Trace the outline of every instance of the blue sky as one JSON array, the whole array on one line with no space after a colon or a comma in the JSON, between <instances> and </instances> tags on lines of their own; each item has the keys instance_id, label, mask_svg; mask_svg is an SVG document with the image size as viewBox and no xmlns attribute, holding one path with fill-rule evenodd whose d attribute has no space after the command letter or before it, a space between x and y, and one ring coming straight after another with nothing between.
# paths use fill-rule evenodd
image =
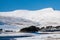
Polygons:
<instances>
[{"instance_id":1,"label":"blue sky","mask_svg":"<svg viewBox=\"0 0 60 40\"><path fill-rule=\"evenodd\" d=\"M0 0L0 11L7 11L20 10L39 10L40 9L52 7L53 8L56 10L60 10L60 0Z\"/></svg>"}]
</instances>

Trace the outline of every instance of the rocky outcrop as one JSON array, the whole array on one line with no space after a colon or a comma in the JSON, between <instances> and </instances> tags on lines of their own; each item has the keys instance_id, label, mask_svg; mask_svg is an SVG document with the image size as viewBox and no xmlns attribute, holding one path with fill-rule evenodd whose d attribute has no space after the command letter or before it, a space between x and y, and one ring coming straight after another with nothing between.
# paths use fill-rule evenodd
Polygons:
<instances>
[{"instance_id":1,"label":"rocky outcrop","mask_svg":"<svg viewBox=\"0 0 60 40\"><path fill-rule=\"evenodd\" d=\"M55 26L57 27L51 26L45 26L47 27L43 27L39 28L42 30L39 31L47 32L51 32L60 31L60 26Z\"/></svg>"},{"instance_id":2,"label":"rocky outcrop","mask_svg":"<svg viewBox=\"0 0 60 40\"><path fill-rule=\"evenodd\" d=\"M35 26L29 26L31 27L27 27L20 30L20 32L27 32L32 33L37 32L41 29Z\"/></svg>"},{"instance_id":3,"label":"rocky outcrop","mask_svg":"<svg viewBox=\"0 0 60 40\"><path fill-rule=\"evenodd\" d=\"M31 33L40 31L43 32L51 32L60 31L60 26L54 26L56 27L52 26L48 26L39 28L39 27L34 26L30 26L30 27L23 28L19 31L22 32L27 32Z\"/></svg>"},{"instance_id":4,"label":"rocky outcrop","mask_svg":"<svg viewBox=\"0 0 60 40\"><path fill-rule=\"evenodd\" d=\"M57 26L54 28L59 29L60 29L60 26Z\"/></svg>"}]
</instances>

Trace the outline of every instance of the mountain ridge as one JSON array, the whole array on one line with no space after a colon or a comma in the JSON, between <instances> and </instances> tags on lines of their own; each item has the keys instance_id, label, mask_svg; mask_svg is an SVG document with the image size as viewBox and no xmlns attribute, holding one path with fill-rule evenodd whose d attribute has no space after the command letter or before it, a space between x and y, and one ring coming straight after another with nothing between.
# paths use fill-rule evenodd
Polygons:
<instances>
[{"instance_id":1,"label":"mountain ridge","mask_svg":"<svg viewBox=\"0 0 60 40\"><path fill-rule=\"evenodd\" d=\"M0 15L2 16L6 16L9 17L7 16L14 17L19 17L31 20L39 23L43 25L60 25L60 21L59 23L60 17L60 11L55 10L52 8L46 8L44 9L32 11L26 10L17 10L10 12L0 12Z\"/></svg>"}]
</instances>

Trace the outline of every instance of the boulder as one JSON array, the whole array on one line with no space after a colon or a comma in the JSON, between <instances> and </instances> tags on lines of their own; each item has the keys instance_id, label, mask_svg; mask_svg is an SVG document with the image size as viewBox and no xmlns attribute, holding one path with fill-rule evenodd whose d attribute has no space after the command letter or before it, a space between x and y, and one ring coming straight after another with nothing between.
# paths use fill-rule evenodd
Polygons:
<instances>
[{"instance_id":1,"label":"boulder","mask_svg":"<svg viewBox=\"0 0 60 40\"><path fill-rule=\"evenodd\" d=\"M33 26L29 26L31 27L27 27L20 30L20 32L27 32L32 33L37 32L41 29L39 27Z\"/></svg>"}]
</instances>

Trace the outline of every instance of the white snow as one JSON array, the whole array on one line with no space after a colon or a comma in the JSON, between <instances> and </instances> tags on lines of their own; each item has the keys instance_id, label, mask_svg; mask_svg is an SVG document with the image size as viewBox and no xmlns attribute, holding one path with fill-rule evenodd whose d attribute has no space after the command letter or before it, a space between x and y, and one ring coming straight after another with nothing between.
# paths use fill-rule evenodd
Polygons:
<instances>
[{"instance_id":1,"label":"white snow","mask_svg":"<svg viewBox=\"0 0 60 40\"><path fill-rule=\"evenodd\" d=\"M9 17L7 16L15 17L19 17L31 20L37 22L38 22L42 25L44 26L49 25L54 25L52 26L56 25L60 25L60 11L56 10L55 10L52 8L46 8L44 9L32 11L28 10L17 10L9 12L0 12L1 17L2 16L6 16Z\"/></svg>"},{"instance_id":2,"label":"white snow","mask_svg":"<svg viewBox=\"0 0 60 40\"><path fill-rule=\"evenodd\" d=\"M9 36L34 36L35 34L30 33L26 33L14 32L5 32L1 34L0 33L0 37L3 36L3 37L6 36L4 37Z\"/></svg>"},{"instance_id":3,"label":"white snow","mask_svg":"<svg viewBox=\"0 0 60 40\"><path fill-rule=\"evenodd\" d=\"M53 8L45 8L45 9L41 9L41 10L30 11L30 10L15 10L15 11L11 11L11 12L0 12L0 16L7 16L8 17L9 16L9 17L21 17L22 18L28 19L37 22L41 24L41 26L53 25L53 26L60 25L60 11L57 10L55 10ZM15 34L9 34L9 33L8 34L0 34L0 36L12 36L15 35L16 36L22 35L23 36L23 35L35 35L31 37L26 37L26 38L15 38L16 40L45 40L46 39L47 40L47 38L51 37L51 38L59 38L60 37L60 34L45 34L45 35L39 35L39 34L37 35L37 34L30 34L30 33L27 33L27 34L24 33L15 33ZM20 28L23 28L23 27L20 27ZM12 26L11 26L12 27ZM8 28L8 27L7 27ZM13 29L13 28L12 28ZM15 28L14 28L15 29ZM17 28L18 29L18 28Z\"/></svg>"},{"instance_id":4,"label":"white snow","mask_svg":"<svg viewBox=\"0 0 60 40\"><path fill-rule=\"evenodd\" d=\"M20 38L15 38L16 40L58 40L59 39L60 40L59 37L60 39L60 34L47 34L43 35L36 35L32 37ZM56 39L56 38L57 38L58 39Z\"/></svg>"}]
</instances>

